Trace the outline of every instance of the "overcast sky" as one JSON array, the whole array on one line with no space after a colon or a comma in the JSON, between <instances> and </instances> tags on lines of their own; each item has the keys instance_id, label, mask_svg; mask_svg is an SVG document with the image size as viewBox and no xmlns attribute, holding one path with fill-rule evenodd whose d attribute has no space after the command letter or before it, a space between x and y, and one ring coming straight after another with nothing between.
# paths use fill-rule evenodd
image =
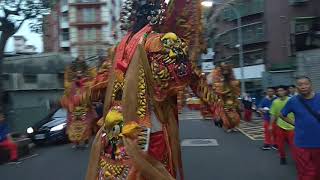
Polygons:
<instances>
[{"instance_id":1,"label":"overcast sky","mask_svg":"<svg viewBox=\"0 0 320 180\"><path fill-rule=\"evenodd\" d=\"M26 44L29 45L33 45L36 47L36 51L39 52L43 52L43 46L42 35L40 34L34 33L30 31L28 24L30 22L26 21L15 35L24 35L27 40ZM5 53L6 52L13 52L14 50L13 42L13 38L11 37L8 41L6 45Z\"/></svg>"}]
</instances>

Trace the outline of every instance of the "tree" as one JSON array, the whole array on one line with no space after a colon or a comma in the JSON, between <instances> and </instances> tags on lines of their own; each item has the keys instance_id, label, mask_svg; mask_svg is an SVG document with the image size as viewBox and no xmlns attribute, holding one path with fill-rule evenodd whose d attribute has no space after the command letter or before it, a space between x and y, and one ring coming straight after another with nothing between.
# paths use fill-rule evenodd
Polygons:
<instances>
[{"instance_id":1,"label":"tree","mask_svg":"<svg viewBox=\"0 0 320 180\"><path fill-rule=\"evenodd\" d=\"M2 60L4 56L4 52L6 44L9 38L14 35L27 20L30 21L29 25L32 31L40 33L42 32L42 21L43 15L50 13L50 7L54 0L0 0L0 33L1 31L0 38L0 114L3 113L3 101L2 78Z\"/></svg>"},{"instance_id":2,"label":"tree","mask_svg":"<svg viewBox=\"0 0 320 180\"><path fill-rule=\"evenodd\" d=\"M0 59L2 59L4 51L5 46L8 39L18 31L25 21L31 20L30 24L29 24L32 31L40 33L42 32L42 21L43 15L48 14L50 9L49 10L50 4L50 0L0 0L0 30L2 33L0 39Z\"/></svg>"}]
</instances>

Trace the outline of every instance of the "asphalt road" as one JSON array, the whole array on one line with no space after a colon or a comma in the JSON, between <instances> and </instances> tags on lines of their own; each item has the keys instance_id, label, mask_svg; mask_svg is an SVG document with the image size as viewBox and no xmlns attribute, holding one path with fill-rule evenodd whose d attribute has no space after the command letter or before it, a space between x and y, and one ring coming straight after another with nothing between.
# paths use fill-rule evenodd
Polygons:
<instances>
[{"instance_id":1,"label":"asphalt road","mask_svg":"<svg viewBox=\"0 0 320 180\"><path fill-rule=\"evenodd\" d=\"M192 116L189 111L186 114L182 115L180 123L180 135L181 141L186 142L190 139L210 139L208 140L197 141L190 144L187 143L182 146L182 150L185 180L296 180L296 172L291 158L288 165L284 166L279 165L279 160L275 151L271 151L265 152L260 150L261 141L254 141L239 132L227 134L220 129L215 127L212 122L206 121L201 121L197 114ZM19 164L9 164L0 166L0 180L83 180L85 175L86 167L88 160L89 149L77 151L71 148L71 145L59 145L40 148L35 149L35 156L28 159L24 160ZM213 146L209 146L211 141Z\"/></svg>"}]
</instances>

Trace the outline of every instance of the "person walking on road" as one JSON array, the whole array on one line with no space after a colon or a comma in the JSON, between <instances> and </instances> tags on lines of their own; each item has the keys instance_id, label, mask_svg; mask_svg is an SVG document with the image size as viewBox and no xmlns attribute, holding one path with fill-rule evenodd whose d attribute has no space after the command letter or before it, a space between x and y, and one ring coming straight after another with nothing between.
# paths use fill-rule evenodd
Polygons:
<instances>
[{"instance_id":1,"label":"person walking on road","mask_svg":"<svg viewBox=\"0 0 320 180\"><path fill-rule=\"evenodd\" d=\"M244 94L242 101L244 109L244 119L246 122L250 122L252 119L252 109L253 103L252 99L249 94Z\"/></svg>"},{"instance_id":2,"label":"person walking on road","mask_svg":"<svg viewBox=\"0 0 320 180\"><path fill-rule=\"evenodd\" d=\"M278 148L280 159L280 164L283 165L287 164L285 148L286 141L289 145L293 156L294 158L294 145L293 141L294 137L294 128L293 124L294 120L294 116L291 112L288 117L288 122L284 121L280 116L281 111L285 106L289 99L290 98L286 95L288 94L286 86L279 86L277 89L278 98L272 102L270 113L271 115L271 121L269 127L270 131L271 131L276 133L276 141ZM276 121L276 125L275 130L272 125Z\"/></svg>"},{"instance_id":3,"label":"person walking on road","mask_svg":"<svg viewBox=\"0 0 320 180\"><path fill-rule=\"evenodd\" d=\"M275 99L276 99L275 92L274 88L270 87L268 87L266 93L266 97L262 99L261 103L260 103L258 111L263 115L264 125L264 145L260 148L263 150L271 150L272 147L276 149L275 137L276 137L274 132L273 134L270 130L269 132L270 120L270 115L269 111L272 104ZM275 127L275 123L273 123L272 126Z\"/></svg>"},{"instance_id":4,"label":"person walking on road","mask_svg":"<svg viewBox=\"0 0 320 180\"><path fill-rule=\"evenodd\" d=\"M297 89L295 85L290 85L289 88L289 95L287 96L292 97L294 97L292 96L298 95Z\"/></svg>"},{"instance_id":5,"label":"person walking on road","mask_svg":"<svg viewBox=\"0 0 320 180\"><path fill-rule=\"evenodd\" d=\"M312 84L311 80L307 77L298 77L297 80L297 87L299 95L293 97L289 100L287 104L281 112L281 115L284 120L290 122L290 119L288 119L288 114L293 113L295 116L295 134L296 156L296 164L298 175L298 180L320 180L320 93L316 93L313 91Z\"/></svg>"}]
</instances>

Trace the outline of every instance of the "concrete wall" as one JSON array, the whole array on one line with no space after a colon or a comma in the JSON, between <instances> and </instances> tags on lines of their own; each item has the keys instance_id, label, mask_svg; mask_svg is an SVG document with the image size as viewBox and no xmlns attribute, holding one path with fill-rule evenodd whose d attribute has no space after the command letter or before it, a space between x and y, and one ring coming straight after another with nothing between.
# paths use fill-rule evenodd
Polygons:
<instances>
[{"instance_id":1,"label":"concrete wall","mask_svg":"<svg viewBox=\"0 0 320 180\"><path fill-rule=\"evenodd\" d=\"M5 58L3 62L4 83L3 84L5 90L20 90L55 89L63 89L63 76L64 70L67 64L71 63L72 59L70 55L64 54L48 53L46 54L32 55L18 56Z\"/></svg>"},{"instance_id":2,"label":"concrete wall","mask_svg":"<svg viewBox=\"0 0 320 180\"><path fill-rule=\"evenodd\" d=\"M319 69L320 65L320 49L314 49L316 50L302 51L298 53L297 54L297 75L306 75L311 78L312 82L313 80L313 85L315 89L315 90L320 91L320 73Z\"/></svg>"},{"instance_id":3,"label":"concrete wall","mask_svg":"<svg viewBox=\"0 0 320 180\"><path fill-rule=\"evenodd\" d=\"M295 72L293 71L279 71L277 72L264 72L263 75L262 81L263 89L265 89L268 87L272 87L282 85L290 85L295 84Z\"/></svg>"},{"instance_id":4,"label":"concrete wall","mask_svg":"<svg viewBox=\"0 0 320 180\"><path fill-rule=\"evenodd\" d=\"M4 77L4 85L6 104L6 109L8 121L12 130L12 131L24 133L26 128L41 120L43 118L48 114L50 106L50 102L57 102L63 93L63 75L65 66L71 62L71 56L53 53L49 53L47 54L9 57L4 59L3 63Z\"/></svg>"},{"instance_id":5,"label":"concrete wall","mask_svg":"<svg viewBox=\"0 0 320 180\"><path fill-rule=\"evenodd\" d=\"M8 121L12 131L21 133L25 132L28 127L33 125L39 121L47 115L50 109L50 102L57 102L63 94L63 90L33 90L29 91L8 91L6 92L8 104L6 108Z\"/></svg>"}]
</instances>

